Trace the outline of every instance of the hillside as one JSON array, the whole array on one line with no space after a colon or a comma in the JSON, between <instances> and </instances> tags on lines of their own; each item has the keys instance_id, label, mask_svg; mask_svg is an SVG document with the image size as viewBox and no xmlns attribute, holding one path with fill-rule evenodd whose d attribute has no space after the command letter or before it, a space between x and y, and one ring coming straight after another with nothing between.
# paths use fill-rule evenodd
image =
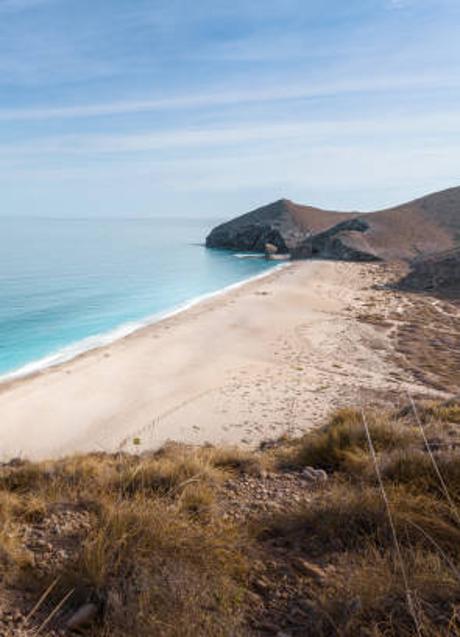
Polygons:
<instances>
[{"instance_id":1,"label":"hillside","mask_svg":"<svg viewBox=\"0 0 460 637\"><path fill-rule=\"evenodd\" d=\"M455 400L443 403L419 403L387 412L347 408L333 414L324 428L298 438L273 441L254 453L229 448L169 446L156 453L76 456L52 462L32 463L19 459L0 467L0 634L15 637L87 634L96 637L270 637L395 636L458 637L460 534L458 523L460 467L458 452L459 403ZM364 422L375 447L382 480L380 488L367 440ZM381 488L389 499L395 532L401 544L397 553ZM398 559L402 560L414 609L410 607ZM433 465L434 459L445 480L443 489Z\"/></svg>"},{"instance_id":2,"label":"hillside","mask_svg":"<svg viewBox=\"0 0 460 637\"><path fill-rule=\"evenodd\" d=\"M411 271L399 282L402 289L417 291L423 291L460 298L460 247L447 251L422 257L414 260L411 265Z\"/></svg>"},{"instance_id":3,"label":"hillside","mask_svg":"<svg viewBox=\"0 0 460 637\"><path fill-rule=\"evenodd\" d=\"M293 258L308 258L316 255L325 258L353 260L409 259L423 255L449 250L460 243L460 187L429 195L395 207L375 212L336 212L300 205L284 199L242 215L213 229L206 239L207 247L259 252L263 252L267 242L275 245L280 253L291 253Z\"/></svg>"}]
</instances>

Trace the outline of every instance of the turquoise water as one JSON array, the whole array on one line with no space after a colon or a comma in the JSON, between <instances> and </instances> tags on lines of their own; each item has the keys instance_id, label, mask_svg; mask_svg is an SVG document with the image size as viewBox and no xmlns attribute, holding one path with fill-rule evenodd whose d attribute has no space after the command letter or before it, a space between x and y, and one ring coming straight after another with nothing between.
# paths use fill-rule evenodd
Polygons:
<instances>
[{"instance_id":1,"label":"turquoise water","mask_svg":"<svg viewBox=\"0 0 460 637\"><path fill-rule=\"evenodd\" d=\"M68 359L80 352L115 339L138 327L199 298L263 273L274 266L261 259L242 259L231 253L207 250L201 244L214 222L207 220L64 220L0 218L0 376L25 373Z\"/></svg>"}]
</instances>

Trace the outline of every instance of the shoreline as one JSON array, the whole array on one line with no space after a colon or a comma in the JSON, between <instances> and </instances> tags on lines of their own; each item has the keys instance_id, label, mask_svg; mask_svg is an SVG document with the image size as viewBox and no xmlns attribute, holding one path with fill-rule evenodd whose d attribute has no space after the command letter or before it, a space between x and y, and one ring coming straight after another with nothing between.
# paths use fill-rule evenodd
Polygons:
<instances>
[{"instance_id":1,"label":"shoreline","mask_svg":"<svg viewBox=\"0 0 460 637\"><path fill-rule=\"evenodd\" d=\"M405 387L416 392L422 389L387 356L389 345L377 327L360 322L355 316L377 293L370 288L378 278L378 266L324 261L309 261L286 264L200 302L165 319L142 328L110 344L87 351L69 361L0 385L0 460L16 457L35 459L55 458L74 453L128 451L137 453L158 448L170 440L194 445L208 443L256 447L261 441L285 435L298 435L320 424L332 409L354 403L362 390L379 397Z\"/></svg>"},{"instance_id":2,"label":"shoreline","mask_svg":"<svg viewBox=\"0 0 460 637\"><path fill-rule=\"evenodd\" d=\"M136 322L127 322L109 331L90 336L70 344L53 353L27 363L19 368L0 375L0 394L4 386L8 386L17 381L26 380L42 373L49 369L59 367L91 352L107 347L116 342L124 339L140 331L160 323L189 310L199 304L220 296L256 281L271 276L282 269L292 266L292 262L275 265L269 269L256 275L228 285L216 291L203 294L170 309L150 315L144 319Z\"/></svg>"}]
</instances>

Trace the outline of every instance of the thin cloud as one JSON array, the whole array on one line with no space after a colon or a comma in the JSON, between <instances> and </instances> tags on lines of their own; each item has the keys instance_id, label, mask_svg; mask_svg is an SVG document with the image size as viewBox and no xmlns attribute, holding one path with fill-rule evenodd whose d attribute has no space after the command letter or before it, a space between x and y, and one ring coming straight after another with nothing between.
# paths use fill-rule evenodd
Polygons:
<instances>
[{"instance_id":1,"label":"thin cloud","mask_svg":"<svg viewBox=\"0 0 460 637\"><path fill-rule=\"evenodd\" d=\"M283 88L246 90L195 95L182 95L163 98L68 106L25 109L0 109L0 121L22 121L87 118L169 110L220 106L258 102L274 102L359 93L374 93L414 89L428 89L458 87L458 78L453 76L432 75L389 77L358 80L354 79L336 82L312 85L300 88L296 86Z\"/></svg>"},{"instance_id":2,"label":"thin cloud","mask_svg":"<svg viewBox=\"0 0 460 637\"><path fill-rule=\"evenodd\" d=\"M24 143L4 144L0 146L0 156L8 157L47 156L61 157L65 156L86 157L106 155L121 156L166 151L213 148L222 154L225 149L257 144L288 142L292 145L323 141L326 145L332 140L355 139L374 142L378 138L382 144L395 138L407 139L413 136L427 140L444 135L460 135L460 113L454 111L430 114L400 116L389 119L381 118L366 118L298 121L286 123L271 122L245 123L237 126L190 128L178 128L166 131L143 130L134 134L115 134L65 135L39 139Z\"/></svg>"}]
</instances>

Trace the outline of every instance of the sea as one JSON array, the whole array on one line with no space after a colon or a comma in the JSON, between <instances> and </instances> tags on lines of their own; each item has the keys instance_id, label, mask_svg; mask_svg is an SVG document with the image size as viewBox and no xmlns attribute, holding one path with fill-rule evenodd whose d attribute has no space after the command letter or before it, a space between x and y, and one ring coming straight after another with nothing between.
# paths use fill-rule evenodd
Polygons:
<instances>
[{"instance_id":1,"label":"sea","mask_svg":"<svg viewBox=\"0 0 460 637\"><path fill-rule=\"evenodd\" d=\"M204 238L218 220L166 218L133 219L61 219L0 217L0 381L28 374L68 360L85 351L114 341L140 328L183 310L201 300L256 277L264 276L277 265L272 262L226 251L205 249Z\"/></svg>"}]
</instances>

